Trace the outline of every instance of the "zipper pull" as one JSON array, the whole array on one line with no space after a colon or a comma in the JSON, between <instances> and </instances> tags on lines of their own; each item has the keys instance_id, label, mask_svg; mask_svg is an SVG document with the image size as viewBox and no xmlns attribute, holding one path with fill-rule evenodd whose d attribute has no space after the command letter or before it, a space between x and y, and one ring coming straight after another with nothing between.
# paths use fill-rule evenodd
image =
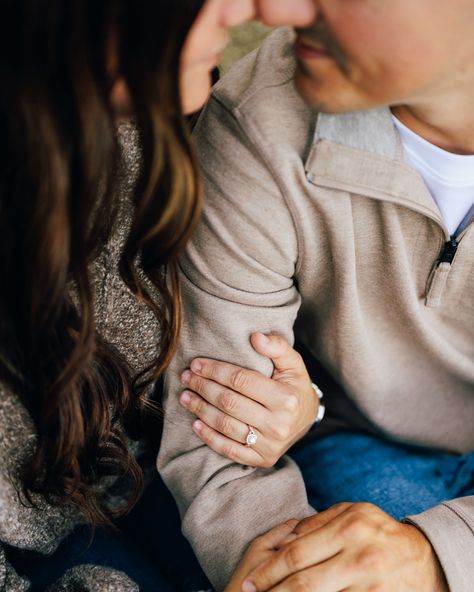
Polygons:
<instances>
[{"instance_id":1,"label":"zipper pull","mask_svg":"<svg viewBox=\"0 0 474 592\"><path fill-rule=\"evenodd\" d=\"M442 253L438 263L438 266L443 263L447 263L451 265L452 264L458 248L459 243L453 236L449 241L445 243L443 253Z\"/></svg>"},{"instance_id":2,"label":"zipper pull","mask_svg":"<svg viewBox=\"0 0 474 592\"><path fill-rule=\"evenodd\" d=\"M453 237L449 241L445 243L443 251L434 270L429 286L426 298L426 307L435 308L441 305L443 294L445 290L447 281L451 268L454 259L460 242Z\"/></svg>"}]
</instances>

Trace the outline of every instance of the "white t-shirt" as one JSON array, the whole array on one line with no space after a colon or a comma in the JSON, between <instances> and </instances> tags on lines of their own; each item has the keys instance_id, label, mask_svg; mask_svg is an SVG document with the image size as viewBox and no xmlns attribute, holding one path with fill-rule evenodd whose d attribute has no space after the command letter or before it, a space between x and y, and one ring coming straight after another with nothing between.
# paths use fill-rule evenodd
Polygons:
<instances>
[{"instance_id":1,"label":"white t-shirt","mask_svg":"<svg viewBox=\"0 0 474 592\"><path fill-rule=\"evenodd\" d=\"M451 236L455 236L457 231L473 213L474 199L474 155L460 155L448 152L430 143L412 131L397 119L393 117L395 125L400 134L401 140L410 161L423 178L441 213L446 226Z\"/></svg>"}]
</instances>

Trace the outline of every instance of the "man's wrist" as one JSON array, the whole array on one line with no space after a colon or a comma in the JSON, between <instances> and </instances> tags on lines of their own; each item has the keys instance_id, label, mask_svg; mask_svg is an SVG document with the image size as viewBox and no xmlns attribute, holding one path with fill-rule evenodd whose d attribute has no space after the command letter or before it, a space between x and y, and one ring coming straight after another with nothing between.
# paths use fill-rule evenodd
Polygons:
<instances>
[{"instance_id":1,"label":"man's wrist","mask_svg":"<svg viewBox=\"0 0 474 592\"><path fill-rule=\"evenodd\" d=\"M411 528L417 541L417 545L421 548L423 548L423 564L426 566L425 571L430 580L433 584L432 590L435 592L450 592L449 586L441 563L431 542L421 530L416 525L410 524L405 524L405 526Z\"/></svg>"}]
</instances>

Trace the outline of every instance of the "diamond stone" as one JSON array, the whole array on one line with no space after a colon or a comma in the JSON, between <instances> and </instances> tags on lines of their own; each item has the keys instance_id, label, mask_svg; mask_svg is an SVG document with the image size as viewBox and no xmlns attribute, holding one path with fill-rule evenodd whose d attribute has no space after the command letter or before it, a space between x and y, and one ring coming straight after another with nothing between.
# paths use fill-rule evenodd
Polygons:
<instances>
[{"instance_id":1,"label":"diamond stone","mask_svg":"<svg viewBox=\"0 0 474 592\"><path fill-rule=\"evenodd\" d=\"M257 436L254 434L249 434L246 441L249 446L255 445L257 442Z\"/></svg>"}]
</instances>

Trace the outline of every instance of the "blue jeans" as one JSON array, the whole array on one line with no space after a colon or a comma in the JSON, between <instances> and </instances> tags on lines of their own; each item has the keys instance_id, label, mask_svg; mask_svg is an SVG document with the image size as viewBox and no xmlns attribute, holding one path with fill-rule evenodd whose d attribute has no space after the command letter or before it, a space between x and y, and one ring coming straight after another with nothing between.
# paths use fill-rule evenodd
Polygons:
<instances>
[{"instance_id":1,"label":"blue jeans","mask_svg":"<svg viewBox=\"0 0 474 592\"><path fill-rule=\"evenodd\" d=\"M411 446L360 433L348 432L339 432L309 443L290 453L301 469L311 505L318 511L322 511L339 502L372 502L397 520L420 513L447 500L474 494L474 454L458 455Z\"/></svg>"}]
</instances>

